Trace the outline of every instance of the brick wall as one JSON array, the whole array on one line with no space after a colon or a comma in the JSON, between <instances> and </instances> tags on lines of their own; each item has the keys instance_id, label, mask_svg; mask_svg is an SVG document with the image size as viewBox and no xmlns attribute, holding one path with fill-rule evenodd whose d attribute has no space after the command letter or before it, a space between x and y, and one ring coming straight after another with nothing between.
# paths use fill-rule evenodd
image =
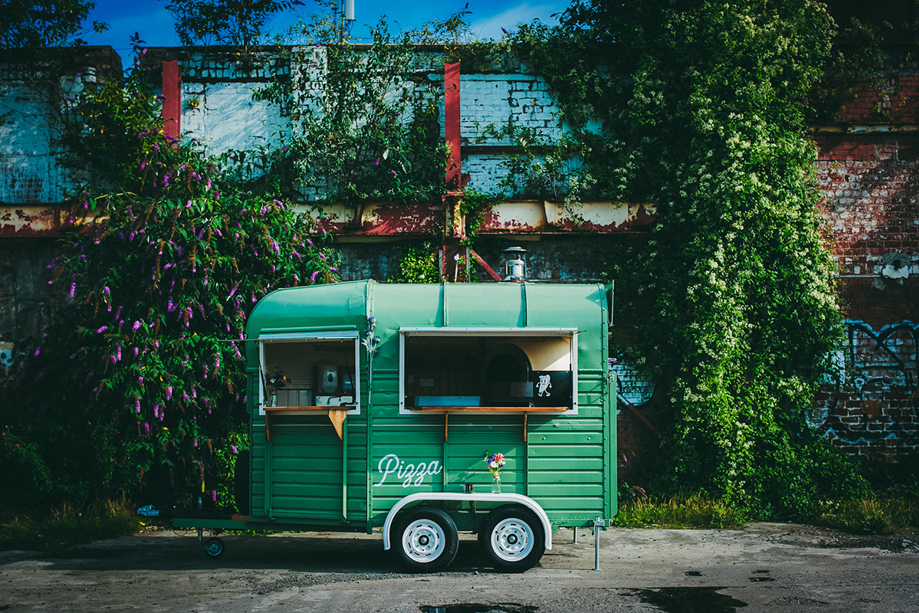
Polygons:
<instances>
[{"instance_id":1,"label":"brick wall","mask_svg":"<svg viewBox=\"0 0 919 613\"><path fill-rule=\"evenodd\" d=\"M821 204L826 225L827 239L838 266L840 294L847 318L836 361L837 367L821 390L811 416L812 423L838 446L859 455L893 458L919 450L919 393L916 386L919 379L919 204L919 133L915 126L919 113L919 83L915 63L903 61L892 77L862 82L853 87L854 96L844 104L833 127L817 129L814 136L819 150L819 183L825 196Z\"/></svg>"}]
</instances>

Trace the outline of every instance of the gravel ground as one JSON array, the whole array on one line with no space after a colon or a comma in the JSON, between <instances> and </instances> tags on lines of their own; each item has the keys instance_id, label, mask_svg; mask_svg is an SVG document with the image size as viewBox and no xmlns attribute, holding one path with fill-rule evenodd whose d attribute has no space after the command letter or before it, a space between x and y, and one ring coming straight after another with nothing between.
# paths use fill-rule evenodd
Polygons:
<instances>
[{"instance_id":1,"label":"gravel ground","mask_svg":"<svg viewBox=\"0 0 919 613\"><path fill-rule=\"evenodd\" d=\"M136 536L98 542L53 555L30 552L0 552L0 611L193 611L198 612L299 611L425 613L526 613L646 611L725 613L732 611L881 611L888 613L919 611L919 533L900 533L888 536L856 536L808 526L781 524L753 524L742 530L649 530L611 529L601 533L600 570L594 570L594 539L588 530L580 530L576 545L569 529L555 533L554 545L536 568L519 575L498 574L483 564L473 535L463 535L457 560L447 571L428 575L408 575L382 547L380 536L322 533L224 537L225 553L216 559L203 555L192 531L152 530Z\"/></svg>"}]
</instances>

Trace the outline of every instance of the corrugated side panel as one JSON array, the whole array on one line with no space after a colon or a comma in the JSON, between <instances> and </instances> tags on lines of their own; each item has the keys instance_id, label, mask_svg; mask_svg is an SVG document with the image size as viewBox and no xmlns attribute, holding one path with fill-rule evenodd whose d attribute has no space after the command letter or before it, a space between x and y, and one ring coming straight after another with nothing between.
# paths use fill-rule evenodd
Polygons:
<instances>
[{"instance_id":1,"label":"corrugated side panel","mask_svg":"<svg viewBox=\"0 0 919 613\"><path fill-rule=\"evenodd\" d=\"M266 464L270 465L269 490L270 516L278 521L317 520L343 520L343 443L338 438L326 416L288 416L272 418L271 443L266 445L263 424L253 427L252 462L252 517L266 517L265 494ZM348 456L347 519L354 523L366 522L366 424L351 417L347 428Z\"/></svg>"},{"instance_id":2,"label":"corrugated side panel","mask_svg":"<svg viewBox=\"0 0 919 613\"><path fill-rule=\"evenodd\" d=\"M528 419L528 441L523 442L524 417L522 413L494 415L452 413L445 442L444 414L398 415L398 374L395 370L375 371L371 471L373 490L373 525L382 525L386 512L400 499L412 493L436 491L463 492L465 484L472 484L476 491L491 491L492 480L484 461L485 453L503 452L508 459L502 478L502 491L528 495L541 504L555 525L583 525L587 520L604 516L610 502L605 497L610 487L607 468L610 461L605 445L602 399L603 371L581 369L579 376L579 411L577 416L550 416L531 414Z\"/></svg>"}]
</instances>

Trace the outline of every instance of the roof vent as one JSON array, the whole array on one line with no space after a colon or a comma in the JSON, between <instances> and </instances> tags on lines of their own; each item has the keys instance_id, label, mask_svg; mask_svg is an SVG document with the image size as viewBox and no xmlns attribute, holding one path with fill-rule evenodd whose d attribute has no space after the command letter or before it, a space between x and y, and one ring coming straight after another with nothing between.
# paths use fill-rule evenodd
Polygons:
<instances>
[{"instance_id":1,"label":"roof vent","mask_svg":"<svg viewBox=\"0 0 919 613\"><path fill-rule=\"evenodd\" d=\"M505 272L506 275L503 281L516 281L518 282L526 280L524 256L527 251L520 247L511 247L503 251L506 257Z\"/></svg>"}]
</instances>

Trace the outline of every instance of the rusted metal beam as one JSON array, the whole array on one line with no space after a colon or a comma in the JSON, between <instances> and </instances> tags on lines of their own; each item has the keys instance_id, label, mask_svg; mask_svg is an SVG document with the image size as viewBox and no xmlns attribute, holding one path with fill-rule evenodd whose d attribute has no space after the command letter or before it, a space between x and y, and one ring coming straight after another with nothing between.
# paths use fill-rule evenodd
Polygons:
<instances>
[{"instance_id":1,"label":"rusted metal beam","mask_svg":"<svg viewBox=\"0 0 919 613\"><path fill-rule=\"evenodd\" d=\"M609 233L626 231L642 226L648 226L654 223L654 206L649 203L603 202L586 202L572 207L559 203L548 201L515 201L498 203L487 210L478 229L478 234L546 234L585 231L600 233Z\"/></svg>"},{"instance_id":2,"label":"rusted metal beam","mask_svg":"<svg viewBox=\"0 0 919 613\"><path fill-rule=\"evenodd\" d=\"M488 265L486 261L473 250L471 248L469 251L470 255L478 264L482 266L491 277L498 282L502 281L501 275Z\"/></svg>"},{"instance_id":3,"label":"rusted metal beam","mask_svg":"<svg viewBox=\"0 0 919 613\"><path fill-rule=\"evenodd\" d=\"M92 217L74 220L70 218L69 208L63 205L51 204L16 204L14 205L0 205L0 238L35 238L60 236L64 228L87 223Z\"/></svg>"},{"instance_id":4,"label":"rusted metal beam","mask_svg":"<svg viewBox=\"0 0 919 613\"><path fill-rule=\"evenodd\" d=\"M553 203L530 201L500 203L490 207L477 231L479 235L517 235L572 234L582 231L604 234L628 232L652 224L654 220L652 205L627 203L585 203L572 213L562 211ZM462 225L455 199L448 198L445 203L401 205L385 204L366 204L357 219L354 207L342 205L323 205L301 204L297 208L315 219L319 228L331 234L346 237L442 236L447 215L446 207L451 207L455 223ZM0 237L23 237L58 236L68 224L69 206L62 204L0 204ZM462 239L465 235L464 228L453 227L454 238ZM546 208L553 213L550 221L546 215Z\"/></svg>"}]
</instances>

